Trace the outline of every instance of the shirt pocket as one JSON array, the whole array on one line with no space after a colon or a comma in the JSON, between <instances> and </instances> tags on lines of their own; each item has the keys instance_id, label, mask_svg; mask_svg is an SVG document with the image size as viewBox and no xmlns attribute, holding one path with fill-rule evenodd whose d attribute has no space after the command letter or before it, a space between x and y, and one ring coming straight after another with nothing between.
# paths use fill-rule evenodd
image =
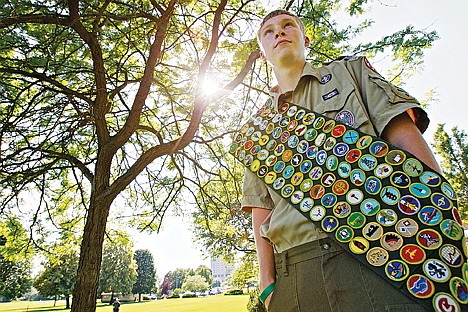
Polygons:
<instances>
[{"instance_id":1,"label":"shirt pocket","mask_svg":"<svg viewBox=\"0 0 468 312\"><path fill-rule=\"evenodd\" d=\"M334 97L327 100L322 99L317 103L314 106L313 110L330 118L334 119L354 128L358 129L363 132L375 135L375 132L363 105L361 102L359 96L355 93L358 92L352 84L348 84L339 90L339 96Z\"/></svg>"}]
</instances>

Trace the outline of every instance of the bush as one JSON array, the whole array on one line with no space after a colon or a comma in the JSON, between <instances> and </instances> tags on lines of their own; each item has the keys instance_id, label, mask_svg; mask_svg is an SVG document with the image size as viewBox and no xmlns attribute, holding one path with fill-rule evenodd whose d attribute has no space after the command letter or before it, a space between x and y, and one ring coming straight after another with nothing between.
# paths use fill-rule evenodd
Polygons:
<instances>
[{"instance_id":1,"label":"bush","mask_svg":"<svg viewBox=\"0 0 468 312\"><path fill-rule=\"evenodd\" d=\"M189 291L184 293L179 297L184 298L193 298L198 296L193 292L192 292Z\"/></svg>"},{"instance_id":2,"label":"bush","mask_svg":"<svg viewBox=\"0 0 468 312\"><path fill-rule=\"evenodd\" d=\"M242 289L233 289L226 291L225 295L243 295L244 293Z\"/></svg>"},{"instance_id":3,"label":"bush","mask_svg":"<svg viewBox=\"0 0 468 312\"><path fill-rule=\"evenodd\" d=\"M257 287L255 290L250 292L249 295L249 300L247 306L247 308L248 312L265 312L267 311L263 303L260 301L259 296L259 290Z\"/></svg>"}]
</instances>

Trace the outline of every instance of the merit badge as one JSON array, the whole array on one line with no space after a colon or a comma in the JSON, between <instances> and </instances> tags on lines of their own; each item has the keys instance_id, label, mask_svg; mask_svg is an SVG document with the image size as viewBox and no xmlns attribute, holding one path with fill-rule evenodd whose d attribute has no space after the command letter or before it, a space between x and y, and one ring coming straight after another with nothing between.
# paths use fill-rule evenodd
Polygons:
<instances>
[{"instance_id":1,"label":"merit badge","mask_svg":"<svg viewBox=\"0 0 468 312\"><path fill-rule=\"evenodd\" d=\"M468 304L468 285L466 281L458 277L453 277L450 281L449 286L450 284L450 290L452 295L460 302L464 304Z\"/></svg>"},{"instance_id":2,"label":"merit badge","mask_svg":"<svg viewBox=\"0 0 468 312\"><path fill-rule=\"evenodd\" d=\"M311 145L313 146L310 146L306 152L306 154L307 158L311 159L315 159L317 154L318 154L319 149L315 145Z\"/></svg>"},{"instance_id":3,"label":"merit badge","mask_svg":"<svg viewBox=\"0 0 468 312\"><path fill-rule=\"evenodd\" d=\"M456 200L456 194L452 187L446 182L443 182L441 186L442 191L446 196L452 200Z\"/></svg>"},{"instance_id":4,"label":"merit badge","mask_svg":"<svg viewBox=\"0 0 468 312\"><path fill-rule=\"evenodd\" d=\"M377 157L381 157L385 156L388 151L388 146L386 143L379 141L373 143L372 144L369 149L372 155L376 156Z\"/></svg>"},{"instance_id":5,"label":"merit badge","mask_svg":"<svg viewBox=\"0 0 468 312\"><path fill-rule=\"evenodd\" d=\"M280 189L285 185L286 181L284 178L280 177L276 179L273 184L273 188L276 190L279 190Z\"/></svg>"},{"instance_id":6,"label":"merit badge","mask_svg":"<svg viewBox=\"0 0 468 312\"><path fill-rule=\"evenodd\" d=\"M432 187L437 186L439 185L441 181L440 176L433 172L430 172L426 171L425 173L424 171L420 177L420 181L425 184Z\"/></svg>"},{"instance_id":7,"label":"merit badge","mask_svg":"<svg viewBox=\"0 0 468 312\"><path fill-rule=\"evenodd\" d=\"M361 152L359 149L353 149L349 151L348 152L345 157L346 159L349 163L353 163L357 161L360 157L362 153Z\"/></svg>"},{"instance_id":8,"label":"merit badge","mask_svg":"<svg viewBox=\"0 0 468 312\"><path fill-rule=\"evenodd\" d=\"M291 196L294 191L294 187L292 185L288 184L284 186L281 191L281 195L286 198Z\"/></svg>"},{"instance_id":9,"label":"merit badge","mask_svg":"<svg viewBox=\"0 0 468 312\"><path fill-rule=\"evenodd\" d=\"M340 218L344 218L348 216L351 212L351 208L349 204L346 202L338 202L333 209L333 212L336 217Z\"/></svg>"},{"instance_id":10,"label":"merit badge","mask_svg":"<svg viewBox=\"0 0 468 312\"><path fill-rule=\"evenodd\" d=\"M368 177L365 183L365 188L367 192L368 193L374 195L378 194L380 192L382 185L381 181L378 178L374 177Z\"/></svg>"},{"instance_id":11,"label":"merit badge","mask_svg":"<svg viewBox=\"0 0 468 312\"><path fill-rule=\"evenodd\" d=\"M381 246L387 250L390 251L395 251L399 249L400 249L403 244L403 239L398 233L392 232L388 232L384 234L380 240Z\"/></svg>"},{"instance_id":12,"label":"merit badge","mask_svg":"<svg viewBox=\"0 0 468 312\"><path fill-rule=\"evenodd\" d=\"M305 192L309 192L313 186L313 181L310 179L304 179L300 186L301 191Z\"/></svg>"},{"instance_id":13,"label":"merit badge","mask_svg":"<svg viewBox=\"0 0 468 312\"><path fill-rule=\"evenodd\" d=\"M353 229L346 225L342 225L344 226L339 227L336 232L335 235L336 239L340 242L345 243L349 242L354 236L354 232Z\"/></svg>"},{"instance_id":14,"label":"merit badge","mask_svg":"<svg viewBox=\"0 0 468 312\"><path fill-rule=\"evenodd\" d=\"M389 258L389 256L388 252L384 249L380 247L375 247L373 248L372 248L367 252L366 257L367 261L373 266L381 266L385 264Z\"/></svg>"},{"instance_id":15,"label":"merit badge","mask_svg":"<svg viewBox=\"0 0 468 312\"><path fill-rule=\"evenodd\" d=\"M322 130L326 133L330 133L335 126L335 121L331 119L327 121L324 125Z\"/></svg>"},{"instance_id":16,"label":"merit badge","mask_svg":"<svg viewBox=\"0 0 468 312\"><path fill-rule=\"evenodd\" d=\"M406 279L409 274L409 270L408 265L404 262L400 260L396 259L398 260L392 260L388 262L388 263L385 267L385 272L388 278L394 281L402 281Z\"/></svg>"},{"instance_id":17,"label":"merit badge","mask_svg":"<svg viewBox=\"0 0 468 312\"><path fill-rule=\"evenodd\" d=\"M460 240L464 235L464 231L462 227L454 220L446 219L441 222L440 227L441 230L444 235L453 240Z\"/></svg>"},{"instance_id":18,"label":"merit badge","mask_svg":"<svg viewBox=\"0 0 468 312\"><path fill-rule=\"evenodd\" d=\"M363 199L364 197L364 195L362 191L358 189L353 189L349 191L346 196L346 199L350 204L355 205L359 204Z\"/></svg>"},{"instance_id":19,"label":"merit badge","mask_svg":"<svg viewBox=\"0 0 468 312\"><path fill-rule=\"evenodd\" d=\"M397 187L402 188L408 187L411 181L407 174L403 173L404 172L397 171L392 174L390 180L393 185Z\"/></svg>"},{"instance_id":20,"label":"merit badge","mask_svg":"<svg viewBox=\"0 0 468 312\"><path fill-rule=\"evenodd\" d=\"M380 204L376 199L370 198L366 198L361 204L361 210L365 215L370 216L375 215L380 209Z\"/></svg>"},{"instance_id":21,"label":"merit badge","mask_svg":"<svg viewBox=\"0 0 468 312\"><path fill-rule=\"evenodd\" d=\"M433 195L432 193L431 199L432 203L439 208L444 210L448 210L452 208L452 203L445 195L438 193L434 193Z\"/></svg>"},{"instance_id":22,"label":"merit badge","mask_svg":"<svg viewBox=\"0 0 468 312\"><path fill-rule=\"evenodd\" d=\"M331 132L332 136L337 138L342 136L345 132L346 131L346 127L343 125L336 125Z\"/></svg>"},{"instance_id":23,"label":"merit badge","mask_svg":"<svg viewBox=\"0 0 468 312\"><path fill-rule=\"evenodd\" d=\"M300 210L303 212L307 212L311 210L314 203L313 199L309 198L305 198L301 203L300 206Z\"/></svg>"},{"instance_id":24,"label":"merit badge","mask_svg":"<svg viewBox=\"0 0 468 312\"><path fill-rule=\"evenodd\" d=\"M341 162L338 166L338 173L340 177L345 178L349 177L351 172L351 166L349 163L345 162Z\"/></svg>"},{"instance_id":25,"label":"merit badge","mask_svg":"<svg viewBox=\"0 0 468 312\"><path fill-rule=\"evenodd\" d=\"M310 212L310 216L311 220L315 221L319 221L323 219L323 218L326 214L326 209L323 207L318 205L313 207Z\"/></svg>"},{"instance_id":26,"label":"merit badge","mask_svg":"<svg viewBox=\"0 0 468 312\"><path fill-rule=\"evenodd\" d=\"M431 191L427 185L420 183L414 183L410 185L409 189L410 193L418 197L419 198L426 198L430 196L431 192Z\"/></svg>"},{"instance_id":27,"label":"merit badge","mask_svg":"<svg viewBox=\"0 0 468 312\"><path fill-rule=\"evenodd\" d=\"M335 182L332 188L332 190L335 194L340 195L345 195L349 188L349 185L347 181L345 180L339 180Z\"/></svg>"},{"instance_id":28,"label":"merit badge","mask_svg":"<svg viewBox=\"0 0 468 312\"><path fill-rule=\"evenodd\" d=\"M295 119L298 120L302 119L306 114L306 111L304 109L300 109L300 111L299 109L295 116Z\"/></svg>"},{"instance_id":29,"label":"merit badge","mask_svg":"<svg viewBox=\"0 0 468 312\"><path fill-rule=\"evenodd\" d=\"M326 216L322 221L322 227L325 232L332 232L338 227L339 223L337 219L335 217L331 216Z\"/></svg>"},{"instance_id":30,"label":"merit badge","mask_svg":"<svg viewBox=\"0 0 468 312\"><path fill-rule=\"evenodd\" d=\"M336 195L331 193L328 193L324 195L321 200L322 205L328 208L331 208L336 203L337 199Z\"/></svg>"},{"instance_id":31,"label":"merit badge","mask_svg":"<svg viewBox=\"0 0 468 312\"><path fill-rule=\"evenodd\" d=\"M395 228L398 233L404 237L410 237L414 236L417 232L419 228L419 227L415 220L408 218L404 218L406 219L402 219L396 224Z\"/></svg>"},{"instance_id":32,"label":"merit badge","mask_svg":"<svg viewBox=\"0 0 468 312\"><path fill-rule=\"evenodd\" d=\"M429 259L424 262L423 266L423 270L426 275L427 276L431 279L436 282L442 283L447 281L449 280L451 276L451 272L449 268L446 264L441 261L437 259Z\"/></svg>"},{"instance_id":33,"label":"merit badge","mask_svg":"<svg viewBox=\"0 0 468 312\"><path fill-rule=\"evenodd\" d=\"M354 229L358 229L364 226L366 222L366 218L362 213L358 212L352 212L348 218L346 223Z\"/></svg>"},{"instance_id":34,"label":"merit badge","mask_svg":"<svg viewBox=\"0 0 468 312\"><path fill-rule=\"evenodd\" d=\"M449 265L453 267L460 267L463 263L462 264L463 259L461 251L455 246L450 244L446 244L448 245L443 245L439 250L439 254L442 259L443 260Z\"/></svg>"},{"instance_id":35,"label":"merit badge","mask_svg":"<svg viewBox=\"0 0 468 312\"><path fill-rule=\"evenodd\" d=\"M370 223L366 223L366 224L362 230L362 232L366 239L371 241L375 241L380 239L381 238L384 231L381 225L375 222L368 222Z\"/></svg>"},{"instance_id":36,"label":"merit badge","mask_svg":"<svg viewBox=\"0 0 468 312\"><path fill-rule=\"evenodd\" d=\"M417 241L419 245L426 249L433 250L439 248L442 244L442 239L440 235L437 231L430 229L424 229L417 233Z\"/></svg>"},{"instance_id":37,"label":"merit badge","mask_svg":"<svg viewBox=\"0 0 468 312\"><path fill-rule=\"evenodd\" d=\"M377 161L375 157L371 155L365 155L360 158L359 163L358 163L360 168L366 171L369 171L374 169L377 165Z\"/></svg>"},{"instance_id":38,"label":"merit badge","mask_svg":"<svg viewBox=\"0 0 468 312\"><path fill-rule=\"evenodd\" d=\"M425 260L426 256L426 254L423 249L419 246L412 244L407 244L409 245L404 245L400 250L400 257L405 261L410 264L417 264L421 263Z\"/></svg>"},{"instance_id":39,"label":"merit badge","mask_svg":"<svg viewBox=\"0 0 468 312\"><path fill-rule=\"evenodd\" d=\"M430 297L434 294L435 290L434 283L424 276L419 274L415 274L415 275L410 276L407 281L407 287L408 291L416 297L419 298L428 298Z\"/></svg>"},{"instance_id":40,"label":"merit badge","mask_svg":"<svg viewBox=\"0 0 468 312\"><path fill-rule=\"evenodd\" d=\"M383 179L389 176L393 171L393 167L388 164L383 163L383 164L378 165L374 171L374 173L378 178Z\"/></svg>"},{"instance_id":41,"label":"merit badge","mask_svg":"<svg viewBox=\"0 0 468 312\"><path fill-rule=\"evenodd\" d=\"M443 218L440 210L434 207L430 206L426 206L421 209L418 215L420 221L424 224L431 226L439 224Z\"/></svg>"},{"instance_id":42,"label":"merit badge","mask_svg":"<svg viewBox=\"0 0 468 312\"><path fill-rule=\"evenodd\" d=\"M310 196L314 199L320 199L325 193L325 188L321 185L314 185L310 191Z\"/></svg>"},{"instance_id":43,"label":"merit badge","mask_svg":"<svg viewBox=\"0 0 468 312\"><path fill-rule=\"evenodd\" d=\"M359 134L354 130L347 130L343 136L343 141L348 144L352 144L356 143L359 138Z\"/></svg>"},{"instance_id":44,"label":"merit badge","mask_svg":"<svg viewBox=\"0 0 468 312\"><path fill-rule=\"evenodd\" d=\"M366 178L366 175L363 170L359 169L355 169L351 171L351 177L350 175L351 181L351 182L357 186L359 186L363 185Z\"/></svg>"},{"instance_id":45,"label":"merit badge","mask_svg":"<svg viewBox=\"0 0 468 312\"><path fill-rule=\"evenodd\" d=\"M394 225L397 221L398 219L397 215L393 210L389 209L382 209L377 213L376 218L377 222L386 227Z\"/></svg>"},{"instance_id":46,"label":"merit badge","mask_svg":"<svg viewBox=\"0 0 468 312\"><path fill-rule=\"evenodd\" d=\"M266 184L271 184L276 180L277 176L278 175L274 172L268 172L264 179Z\"/></svg>"},{"instance_id":47,"label":"merit badge","mask_svg":"<svg viewBox=\"0 0 468 312\"><path fill-rule=\"evenodd\" d=\"M291 202L294 204L299 204L304 198L304 193L302 191L298 190L291 195Z\"/></svg>"},{"instance_id":48,"label":"merit badge","mask_svg":"<svg viewBox=\"0 0 468 312\"><path fill-rule=\"evenodd\" d=\"M433 300L433 306L436 312L446 312L450 311L457 312L461 312L460 307L457 302L453 299L453 297L448 294L443 292L439 292L434 295Z\"/></svg>"},{"instance_id":49,"label":"merit badge","mask_svg":"<svg viewBox=\"0 0 468 312\"><path fill-rule=\"evenodd\" d=\"M371 143L372 141L372 137L368 135L365 135L361 137L360 138L356 143L356 146L360 149L364 149L368 147Z\"/></svg>"},{"instance_id":50,"label":"merit badge","mask_svg":"<svg viewBox=\"0 0 468 312\"><path fill-rule=\"evenodd\" d=\"M336 144L333 149L333 153L338 157L343 157L349 150L349 146L345 143L341 142L341 143Z\"/></svg>"},{"instance_id":51,"label":"merit badge","mask_svg":"<svg viewBox=\"0 0 468 312\"><path fill-rule=\"evenodd\" d=\"M388 205L396 205L400 198L400 193L398 189L397 188L388 186L389 187L384 187L381 192L381 197L384 203L385 203Z\"/></svg>"},{"instance_id":52,"label":"merit badge","mask_svg":"<svg viewBox=\"0 0 468 312\"><path fill-rule=\"evenodd\" d=\"M407 215L413 215L418 213L421 207L421 205L418 199L411 195L404 195L406 196L402 196L398 203L398 207L401 212Z\"/></svg>"},{"instance_id":53,"label":"merit badge","mask_svg":"<svg viewBox=\"0 0 468 312\"><path fill-rule=\"evenodd\" d=\"M404 164L403 167L404 171L410 175L410 176L415 177L420 176L423 171L423 167L420 161L413 158L409 158Z\"/></svg>"},{"instance_id":54,"label":"merit badge","mask_svg":"<svg viewBox=\"0 0 468 312\"><path fill-rule=\"evenodd\" d=\"M288 110L286 114L287 116L292 117L296 114L298 109L297 106L291 106Z\"/></svg>"},{"instance_id":55,"label":"merit badge","mask_svg":"<svg viewBox=\"0 0 468 312\"><path fill-rule=\"evenodd\" d=\"M398 165L402 163L406 158L406 153L405 155L402 151L396 150L392 150L394 151L390 151L385 157L385 161L391 165Z\"/></svg>"},{"instance_id":56,"label":"merit badge","mask_svg":"<svg viewBox=\"0 0 468 312\"><path fill-rule=\"evenodd\" d=\"M354 237L348 244L350 251L356 254L364 254L369 248L369 243L365 238L361 237Z\"/></svg>"}]
</instances>

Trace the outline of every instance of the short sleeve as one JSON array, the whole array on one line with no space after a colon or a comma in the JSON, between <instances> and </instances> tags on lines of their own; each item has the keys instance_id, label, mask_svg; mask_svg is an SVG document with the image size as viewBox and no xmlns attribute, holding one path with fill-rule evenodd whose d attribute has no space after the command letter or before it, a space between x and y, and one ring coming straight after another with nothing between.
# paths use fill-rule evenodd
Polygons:
<instances>
[{"instance_id":1,"label":"short sleeve","mask_svg":"<svg viewBox=\"0 0 468 312\"><path fill-rule=\"evenodd\" d=\"M347 68L360 89L362 98L367 105L367 109L371 120L380 136L386 126L393 118L402 113L407 112L422 134L426 130L429 123L427 115L420 105L418 101L404 90L394 85L386 80L373 68L365 57L360 57L347 62Z\"/></svg>"},{"instance_id":2,"label":"short sleeve","mask_svg":"<svg viewBox=\"0 0 468 312\"><path fill-rule=\"evenodd\" d=\"M274 204L267 187L264 182L263 182L253 173L247 169L245 171L243 187L242 210L249 212L251 207L270 209L270 210L274 208Z\"/></svg>"}]
</instances>

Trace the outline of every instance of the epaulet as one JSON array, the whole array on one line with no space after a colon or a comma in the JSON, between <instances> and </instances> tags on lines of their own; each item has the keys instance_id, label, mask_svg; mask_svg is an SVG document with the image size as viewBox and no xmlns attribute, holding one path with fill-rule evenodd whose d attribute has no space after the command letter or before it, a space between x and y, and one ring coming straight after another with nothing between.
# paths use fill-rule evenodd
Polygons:
<instances>
[{"instance_id":1,"label":"epaulet","mask_svg":"<svg viewBox=\"0 0 468 312\"><path fill-rule=\"evenodd\" d=\"M355 60L359 57L355 55L348 55L350 56L342 55L344 56L340 56L333 60L328 62L324 62L323 65L328 65L332 63L338 61L342 61Z\"/></svg>"}]
</instances>

